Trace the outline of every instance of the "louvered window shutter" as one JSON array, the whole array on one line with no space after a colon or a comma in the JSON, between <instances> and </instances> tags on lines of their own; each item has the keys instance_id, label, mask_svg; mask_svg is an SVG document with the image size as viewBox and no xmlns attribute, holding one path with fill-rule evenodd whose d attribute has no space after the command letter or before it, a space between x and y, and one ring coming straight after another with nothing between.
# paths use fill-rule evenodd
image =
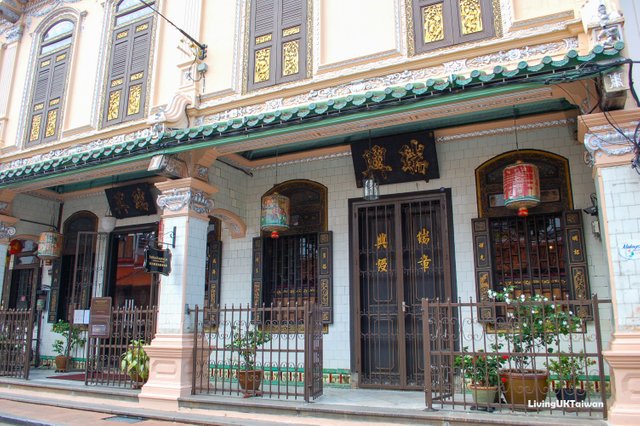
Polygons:
<instances>
[{"instance_id":1,"label":"louvered window shutter","mask_svg":"<svg viewBox=\"0 0 640 426\"><path fill-rule=\"evenodd\" d=\"M105 124L109 125L143 117L146 98L152 21L150 18L115 30L113 35L112 50L107 83L107 94L105 100L105 107L103 119Z\"/></svg>"},{"instance_id":2,"label":"louvered window shutter","mask_svg":"<svg viewBox=\"0 0 640 426\"><path fill-rule=\"evenodd\" d=\"M43 56L37 62L37 73L32 101L30 109L29 128L27 139L28 144L36 144L57 139L60 121L60 112L65 88L69 49L65 49L49 55Z\"/></svg>"},{"instance_id":3,"label":"louvered window shutter","mask_svg":"<svg viewBox=\"0 0 640 426\"><path fill-rule=\"evenodd\" d=\"M307 13L306 8L307 4L307 0L281 0L281 6L278 25L279 29L278 34L279 38L277 70L277 83L286 82L303 78L306 76L306 53L307 49L306 42L306 23Z\"/></svg>"},{"instance_id":4,"label":"louvered window shutter","mask_svg":"<svg viewBox=\"0 0 640 426\"><path fill-rule=\"evenodd\" d=\"M249 55L248 85L249 89L256 89L275 84L276 67L275 64L277 56L276 46L279 38L278 37L276 15L277 11L276 4L276 0L255 0L251 4Z\"/></svg>"}]
</instances>

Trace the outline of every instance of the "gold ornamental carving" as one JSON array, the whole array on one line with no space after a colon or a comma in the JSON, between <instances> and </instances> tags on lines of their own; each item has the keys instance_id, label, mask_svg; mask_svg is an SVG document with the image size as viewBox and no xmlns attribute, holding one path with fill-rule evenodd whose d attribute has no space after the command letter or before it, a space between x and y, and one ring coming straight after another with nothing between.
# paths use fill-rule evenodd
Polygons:
<instances>
[{"instance_id":1,"label":"gold ornamental carving","mask_svg":"<svg viewBox=\"0 0 640 426\"><path fill-rule=\"evenodd\" d=\"M459 3L460 17L462 34L465 35L483 31L482 20L482 16L480 0L460 0Z\"/></svg>"},{"instance_id":2,"label":"gold ornamental carving","mask_svg":"<svg viewBox=\"0 0 640 426\"><path fill-rule=\"evenodd\" d=\"M135 81L143 78L144 74L143 72L139 72L134 74L130 76L130 81Z\"/></svg>"},{"instance_id":3,"label":"gold ornamental carving","mask_svg":"<svg viewBox=\"0 0 640 426\"><path fill-rule=\"evenodd\" d=\"M43 109L44 105L43 103L39 103L34 106L34 111L38 111Z\"/></svg>"},{"instance_id":4,"label":"gold ornamental carving","mask_svg":"<svg viewBox=\"0 0 640 426\"><path fill-rule=\"evenodd\" d=\"M297 34L300 32L300 26L295 26L283 30L282 35L284 37L285 37Z\"/></svg>"},{"instance_id":5,"label":"gold ornamental carving","mask_svg":"<svg viewBox=\"0 0 640 426\"><path fill-rule=\"evenodd\" d=\"M321 306L329 306L329 283L327 279L321 279L320 282L320 298Z\"/></svg>"},{"instance_id":6,"label":"gold ornamental carving","mask_svg":"<svg viewBox=\"0 0 640 426\"><path fill-rule=\"evenodd\" d=\"M363 157L367 165L367 169L363 173L364 177L371 177L373 172L377 172L381 174L384 179L386 179L386 173L392 171L392 167L385 164L386 148L376 145L375 145L370 149L364 151Z\"/></svg>"},{"instance_id":7,"label":"gold ornamental carving","mask_svg":"<svg viewBox=\"0 0 640 426\"><path fill-rule=\"evenodd\" d=\"M57 56L56 57L56 62L57 62L61 61L65 59L67 55L68 54L65 53L61 54Z\"/></svg>"},{"instance_id":8,"label":"gold ornamental carving","mask_svg":"<svg viewBox=\"0 0 640 426\"><path fill-rule=\"evenodd\" d=\"M41 64L41 68L48 66L51 62L51 60L50 59L43 61Z\"/></svg>"},{"instance_id":9,"label":"gold ornamental carving","mask_svg":"<svg viewBox=\"0 0 640 426\"><path fill-rule=\"evenodd\" d=\"M581 269L576 269L574 272L573 277L576 299L582 300L587 298L586 285L586 281L584 273Z\"/></svg>"},{"instance_id":10,"label":"gold ornamental carving","mask_svg":"<svg viewBox=\"0 0 640 426\"><path fill-rule=\"evenodd\" d=\"M287 76L297 74L299 71L299 43L298 39L293 41L290 41L283 44L283 76Z\"/></svg>"},{"instance_id":11,"label":"gold ornamental carving","mask_svg":"<svg viewBox=\"0 0 640 426\"><path fill-rule=\"evenodd\" d=\"M52 106L58 105L60 103L60 99L59 97L51 100L50 100L49 104L50 108Z\"/></svg>"},{"instance_id":12,"label":"gold ornamental carving","mask_svg":"<svg viewBox=\"0 0 640 426\"><path fill-rule=\"evenodd\" d=\"M255 38L255 44L258 45L272 40L272 34L267 34Z\"/></svg>"},{"instance_id":13,"label":"gold ornamental carving","mask_svg":"<svg viewBox=\"0 0 640 426\"><path fill-rule=\"evenodd\" d=\"M145 24L140 25L135 28L135 33L143 31L149 28L149 24L147 23L143 23Z\"/></svg>"},{"instance_id":14,"label":"gold ornamental carving","mask_svg":"<svg viewBox=\"0 0 640 426\"><path fill-rule=\"evenodd\" d=\"M38 139L40 132L42 118L42 114L38 114L38 115L33 116L32 120L31 129L29 140L31 142L35 141Z\"/></svg>"},{"instance_id":15,"label":"gold ornamental carving","mask_svg":"<svg viewBox=\"0 0 640 426\"><path fill-rule=\"evenodd\" d=\"M54 136L56 127L57 119L57 114L58 110L54 110L50 110L47 115L47 120L45 132L45 138L51 137Z\"/></svg>"},{"instance_id":16,"label":"gold ornamental carving","mask_svg":"<svg viewBox=\"0 0 640 426\"><path fill-rule=\"evenodd\" d=\"M119 79L112 80L111 83L111 87L115 87L122 84L123 82L123 78L117 78Z\"/></svg>"},{"instance_id":17,"label":"gold ornamental carving","mask_svg":"<svg viewBox=\"0 0 640 426\"><path fill-rule=\"evenodd\" d=\"M270 62L271 48L266 48L255 51L255 56L254 83L258 83L266 81L269 79L270 69Z\"/></svg>"},{"instance_id":18,"label":"gold ornamental carving","mask_svg":"<svg viewBox=\"0 0 640 426\"><path fill-rule=\"evenodd\" d=\"M119 90L110 93L109 99L107 115L107 120L109 121L117 119L119 115L120 100L121 96L121 91Z\"/></svg>"},{"instance_id":19,"label":"gold ornamental carving","mask_svg":"<svg viewBox=\"0 0 640 426\"><path fill-rule=\"evenodd\" d=\"M443 3L438 3L422 8L423 26L423 39L424 43L428 43L438 41L444 39L444 30L443 7Z\"/></svg>"},{"instance_id":20,"label":"gold ornamental carving","mask_svg":"<svg viewBox=\"0 0 640 426\"><path fill-rule=\"evenodd\" d=\"M134 115L140 112L141 101L141 97L142 85L138 84L139 85L132 86L129 91L128 104L127 111L127 115Z\"/></svg>"},{"instance_id":21,"label":"gold ornamental carving","mask_svg":"<svg viewBox=\"0 0 640 426\"><path fill-rule=\"evenodd\" d=\"M426 175L429 167L429 162L424 159L424 152L425 146L414 139L412 139L409 145L403 145L399 152L401 155L402 167L402 171L408 173Z\"/></svg>"},{"instance_id":22,"label":"gold ornamental carving","mask_svg":"<svg viewBox=\"0 0 640 426\"><path fill-rule=\"evenodd\" d=\"M119 33L116 35L116 39L121 39L127 37L128 33L128 29L127 31L123 31Z\"/></svg>"}]
</instances>

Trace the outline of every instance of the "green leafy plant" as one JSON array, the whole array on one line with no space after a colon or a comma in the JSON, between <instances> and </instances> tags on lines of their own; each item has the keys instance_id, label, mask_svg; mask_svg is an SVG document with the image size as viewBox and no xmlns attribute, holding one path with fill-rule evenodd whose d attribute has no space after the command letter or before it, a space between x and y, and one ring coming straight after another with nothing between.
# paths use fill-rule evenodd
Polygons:
<instances>
[{"instance_id":1,"label":"green leafy plant","mask_svg":"<svg viewBox=\"0 0 640 426\"><path fill-rule=\"evenodd\" d=\"M143 339L131 341L126 352L122 354L120 361L120 367L122 372L129 375L134 382L146 382L149 376L149 366L150 360L144 349L145 343Z\"/></svg>"},{"instance_id":2,"label":"green leafy plant","mask_svg":"<svg viewBox=\"0 0 640 426\"><path fill-rule=\"evenodd\" d=\"M580 376L585 375L588 367L597 364L594 360L588 358L581 354L582 355L574 356L560 355L557 360L552 360L547 363L548 370L555 375L560 382L560 388L575 389L578 380Z\"/></svg>"},{"instance_id":3,"label":"green leafy plant","mask_svg":"<svg viewBox=\"0 0 640 426\"><path fill-rule=\"evenodd\" d=\"M257 347L272 340L271 334L261 330L251 329L244 330L234 325L232 328L231 342L224 347L238 353L243 362L240 366L241 367L247 370L254 370Z\"/></svg>"},{"instance_id":4,"label":"green leafy plant","mask_svg":"<svg viewBox=\"0 0 640 426\"><path fill-rule=\"evenodd\" d=\"M489 291L489 297L497 301L506 303L509 307L507 314L507 321L511 328L498 334L507 340L509 352L517 353L512 358L516 370L524 371L531 363L531 358L535 356L536 350L542 350L549 353L554 353L554 345L559 344L559 336L578 332L582 323L580 319L574 316L573 311L562 309L567 306L555 301L549 301L547 297L539 295L528 296L523 294L515 296L513 287L506 287L503 292Z\"/></svg>"},{"instance_id":5,"label":"green leafy plant","mask_svg":"<svg viewBox=\"0 0 640 426\"><path fill-rule=\"evenodd\" d=\"M456 356L454 363L454 367L459 368L463 373L465 378L470 380L473 385L486 386L498 386L500 383L499 371L504 365L509 358L505 355L492 355L479 350L480 354L474 356L470 355L462 355ZM491 344L491 350L496 353L502 348L502 344ZM469 347L464 347L463 352L467 351Z\"/></svg>"},{"instance_id":6,"label":"green leafy plant","mask_svg":"<svg viewBox=\"0 0 640 426\"><path fill-rule=\"evenodd\" d=\"M73 349L77 346L83 346L87 340L82 336L80 328L73 327L66 321L60 320L52 325L52 332L62 335L62 339L56 339L53 344L52 350L56 353L68 357Z\"/></svg>"}]
</instances>

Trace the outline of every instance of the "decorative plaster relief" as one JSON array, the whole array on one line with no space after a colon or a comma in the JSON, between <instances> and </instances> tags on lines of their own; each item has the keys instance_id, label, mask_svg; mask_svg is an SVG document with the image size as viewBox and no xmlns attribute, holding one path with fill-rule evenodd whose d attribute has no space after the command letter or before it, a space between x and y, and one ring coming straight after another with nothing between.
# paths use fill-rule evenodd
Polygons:
<instances>
[{"instance_id":1,"label":"decorative plaster relief","mask_svg":"<svg viewBox=\"0 0 640 426\"><path fill-rule=\"evenodd\" d=\"M27 2L22 0L20 0L21 3L25 3L23 14L26 18L23 22L12 23L4 19L0 26L0 36L4 34L7 39L7 42L17 41L22 36L24 27L29 27L31 23L32 18L37 18L45 15L61 5L68 3L75 3L81 0L40 0Z\"/></svg>"},{"instance_id":2,"label":"decorative plaster relief","mask_svg":"<svg viewBox=\"0 0 640 426\"><path fill-rule=\"evenodd\" d=\"M436 137L436 142L441 143L470 138L477 137L492 136L501 134L512 133L515 131L516 127L514 125L509 127L505 127L457 134L438 137ZM517 126L517 130L520 131L538 129L559 126L566 126L577 123L575 119L571 118L569 119L565 119L548 121L531 123L520 125Z\"/></svg>"},{"instance_id":3,"label":"decorative plaster relief","mask_svg":"<svg viewBox=\"0 0 640 426\"><path fill-rule=\"evenodd\" d=\"M219 219L229 227L230 232L233 239L241 238L245 237L247 227L244 221L238 215L228 210L219 208L215 209L211 213L211 215Z\"/></svg>"},{"instance_id":4,"label":"decorative plaster relief","mask_svg":"<svg viewBox=\"0 0 640 426\"><path fill-rule=\"evenodd\" d=\"M7 239L15 235L16 231L15 227L11 226L9 226L3 222L0 222L0 239Z\"/></svg>"},{"instance_id":5,"label":"decorative plaster relief","mask_svg":"<svg viewBox=\"0 0 640 426\"><path fill-rule=\"evenodd\" d=\"M624 130L624 136L617 132L599 133L587 133L584 138L584 145L590 155L588 162L593 166L594 159L604 154L611 156L618 156L628 154L634 151L634 147L631 141L634 136L634 131L630 130Z\"/></svg>"},{"instance_id":6,"label":"decorative plaster relief","mask_svg":"<svg viewBox=\"0 0 640 426\"><path fill-rule=\"evenodd\" d=\"M152 115L147 120L147 124L154 125L162 124L171 128L183 128L188 127L189 121L186 112L187 106L191 104L190 99L184 95L176 92L167 106L162 107L159 111Z\"/></svg>"},{"instance_id":7,"label":"decorative plaster relief","mask_svg":"<svg viewBox=\"0 0 640 426\"><path fill-rule=\"evenodd\" d=\"M214 206L214 201L208 198L207 194L201 191L193 191L187 188L176 188L162 194L157 197L157 203L159 207L174 212L179 211L187 207L199 214L209 214Z\"/></svg>"}]
</instances>

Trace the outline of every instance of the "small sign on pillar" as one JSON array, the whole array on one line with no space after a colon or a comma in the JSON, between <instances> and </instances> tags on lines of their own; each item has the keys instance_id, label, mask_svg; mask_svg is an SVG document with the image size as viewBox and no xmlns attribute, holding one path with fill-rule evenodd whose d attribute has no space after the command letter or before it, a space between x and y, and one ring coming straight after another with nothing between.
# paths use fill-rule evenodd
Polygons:
<instances>
[{"instance_id":1,"label":"small sign on pillar","mask_svg":"<svg viewBox=\"0 0 640 426\"><path fill-rule=\"evenodd\" d=\"M146 247L144 254L144 264L143 266L145 271L151 273L159 273L168 276L171 271L171 253L169 249L162 249L150 247Z\"/></svg>"}]
</instances>

